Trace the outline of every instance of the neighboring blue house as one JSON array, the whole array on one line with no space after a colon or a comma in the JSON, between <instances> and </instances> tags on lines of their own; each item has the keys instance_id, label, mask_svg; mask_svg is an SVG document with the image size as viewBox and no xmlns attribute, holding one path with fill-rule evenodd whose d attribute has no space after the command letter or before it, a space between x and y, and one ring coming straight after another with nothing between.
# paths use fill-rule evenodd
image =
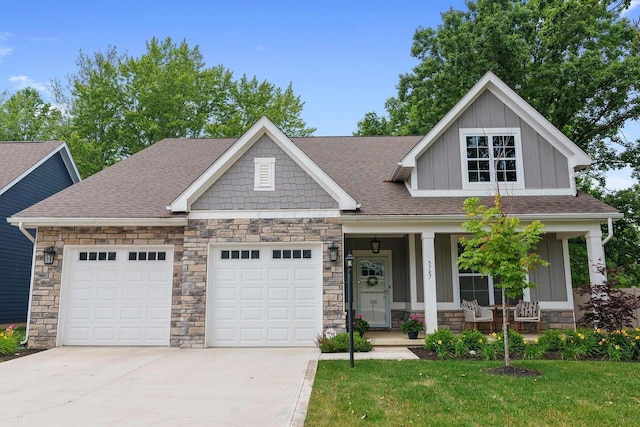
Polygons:
<instances>
[{"instance_id":1,"label":"neighboring blue house","mask_svg":"<svg viewBox=\"0 0 640 427\"><path fill-rule=\"evenodd\" d=\"M64 142L54 141L52 142L0 142L0 324L8 323L25 322L27 318L27 313L34 247L34 243L23 233L28 233L35 239L35 230L27 230L12 226L5 219L79 181L80 177L67 146Z\"/></svg>"}]
</instances>

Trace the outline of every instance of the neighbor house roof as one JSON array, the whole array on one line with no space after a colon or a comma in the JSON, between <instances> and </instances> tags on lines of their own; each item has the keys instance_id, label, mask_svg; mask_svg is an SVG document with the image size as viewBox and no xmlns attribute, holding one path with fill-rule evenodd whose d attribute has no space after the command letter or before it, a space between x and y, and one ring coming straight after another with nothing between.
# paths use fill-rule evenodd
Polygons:
<instances>
[{"instance_id":1,"label":"neighbor house roof","mask_svg":"<svg viewBox=\"0 0 640 427\"><path fill-rule=\"evenodd\" d=\"M4 141L0 143L0 194L2 194L40 165L56 153L61 152L64 161L74 182L79 181L80 177L76 168L72 161L67 147L65 143L60 141L34 142L12 141Z\"/></svg>"},{"instance_id":2,"label":"neighbor house roof","mask_svg":"<svg viewBox=\"0 0 640 427\"><path fill-rule=\"evenodd\" d=\"M205 172L221 156L232 147L236 139L166 139L17 214L12 222L20 220L37 224L52 224L57 219L76 219L80 226L100 218L129 220L168 219L175 218L184 221L185 213L172 214L167 207ZM459 216L464 214L461 197L412 197L404 184L387 181L396 164L421 140L419 136L396 137L308 137L291 139L306 155L360 205L359 210L344 213L348 215L398 216ZM522 215L561 216L570 214L587 218L603 218L620 216L615 209L584 193L575 196L528 196L506 197L504 203L510 213ZM484 203L492 202L488 196Z\"/></svg>"}]
</instances>

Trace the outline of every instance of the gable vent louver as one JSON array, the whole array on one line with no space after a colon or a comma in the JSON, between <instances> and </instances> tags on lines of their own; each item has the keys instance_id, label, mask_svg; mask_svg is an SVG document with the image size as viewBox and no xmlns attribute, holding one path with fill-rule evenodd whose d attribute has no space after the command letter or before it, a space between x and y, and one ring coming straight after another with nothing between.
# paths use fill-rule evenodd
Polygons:
<instances>
[{"instance_id":1,"label":"gable vent louver","mask_svg":"<svg viewBox=\"0 0 640 427\"><path fill-rule=\"evenodd\" d=\"M275 158L254 158L255 167L254 172L255 173L254 184L254 191L271 191L275 190Z\"/></svg>"}]
</instances>

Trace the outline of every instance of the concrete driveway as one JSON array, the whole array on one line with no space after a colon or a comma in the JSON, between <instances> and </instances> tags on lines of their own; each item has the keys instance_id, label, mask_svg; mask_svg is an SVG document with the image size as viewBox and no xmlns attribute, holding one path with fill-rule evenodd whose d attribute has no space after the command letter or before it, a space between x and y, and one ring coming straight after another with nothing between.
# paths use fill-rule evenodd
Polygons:
<instances>
[{"instance_id":1,"label":"concrete driveway","mask_svg":"<svg viewBox=\"0 0 640 427\"><path fill-rule=\"evenodd\" d=\"M319 352L316 348L248 349L230 349L224 348L196 350L132 347L60 347L0 364L0 424L15 426L234 426L286 426L303 424Z\"/></svg>"}]
</instances>

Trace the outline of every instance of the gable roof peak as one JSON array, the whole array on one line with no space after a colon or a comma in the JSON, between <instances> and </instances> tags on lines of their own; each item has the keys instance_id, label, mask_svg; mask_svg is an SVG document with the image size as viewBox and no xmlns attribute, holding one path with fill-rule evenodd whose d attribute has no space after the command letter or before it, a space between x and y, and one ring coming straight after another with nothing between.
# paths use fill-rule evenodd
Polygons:
<instances>
[{"instance_id":1,"label":"gable roof peak","mask_svg":"<svg viewBox=\"0 0 640 427\"><path fill-rule=\"evenodd\" d=\"M391 176L390 180L397 181L407 176L407 172L416 167L417 159L456 121L485 91L489 91L510 108L536 131L544 137L557 149L567 157L571 167L577 171L588 167L592 162L589 156L505 83L492 72L488 70L484 75L454 106L414 147L398 164Z\"/></svg>"},{"instance_id":2,"label":"gable roof peak","mask_svg":"<svg viewBox=\"0 0 640 427\"><path fill-rule=\"evenodd\" d=\"M321 168L308 157L296 144L264 115L253 125L221 156L182 193L174 200L168 208L173 212L189 212L192 203L196 200L234 164L265 134L277 145L330 195L337 201L340 210L356 210L358 206L357 202L342 188Z\"/></svg>"}]
</instances>

